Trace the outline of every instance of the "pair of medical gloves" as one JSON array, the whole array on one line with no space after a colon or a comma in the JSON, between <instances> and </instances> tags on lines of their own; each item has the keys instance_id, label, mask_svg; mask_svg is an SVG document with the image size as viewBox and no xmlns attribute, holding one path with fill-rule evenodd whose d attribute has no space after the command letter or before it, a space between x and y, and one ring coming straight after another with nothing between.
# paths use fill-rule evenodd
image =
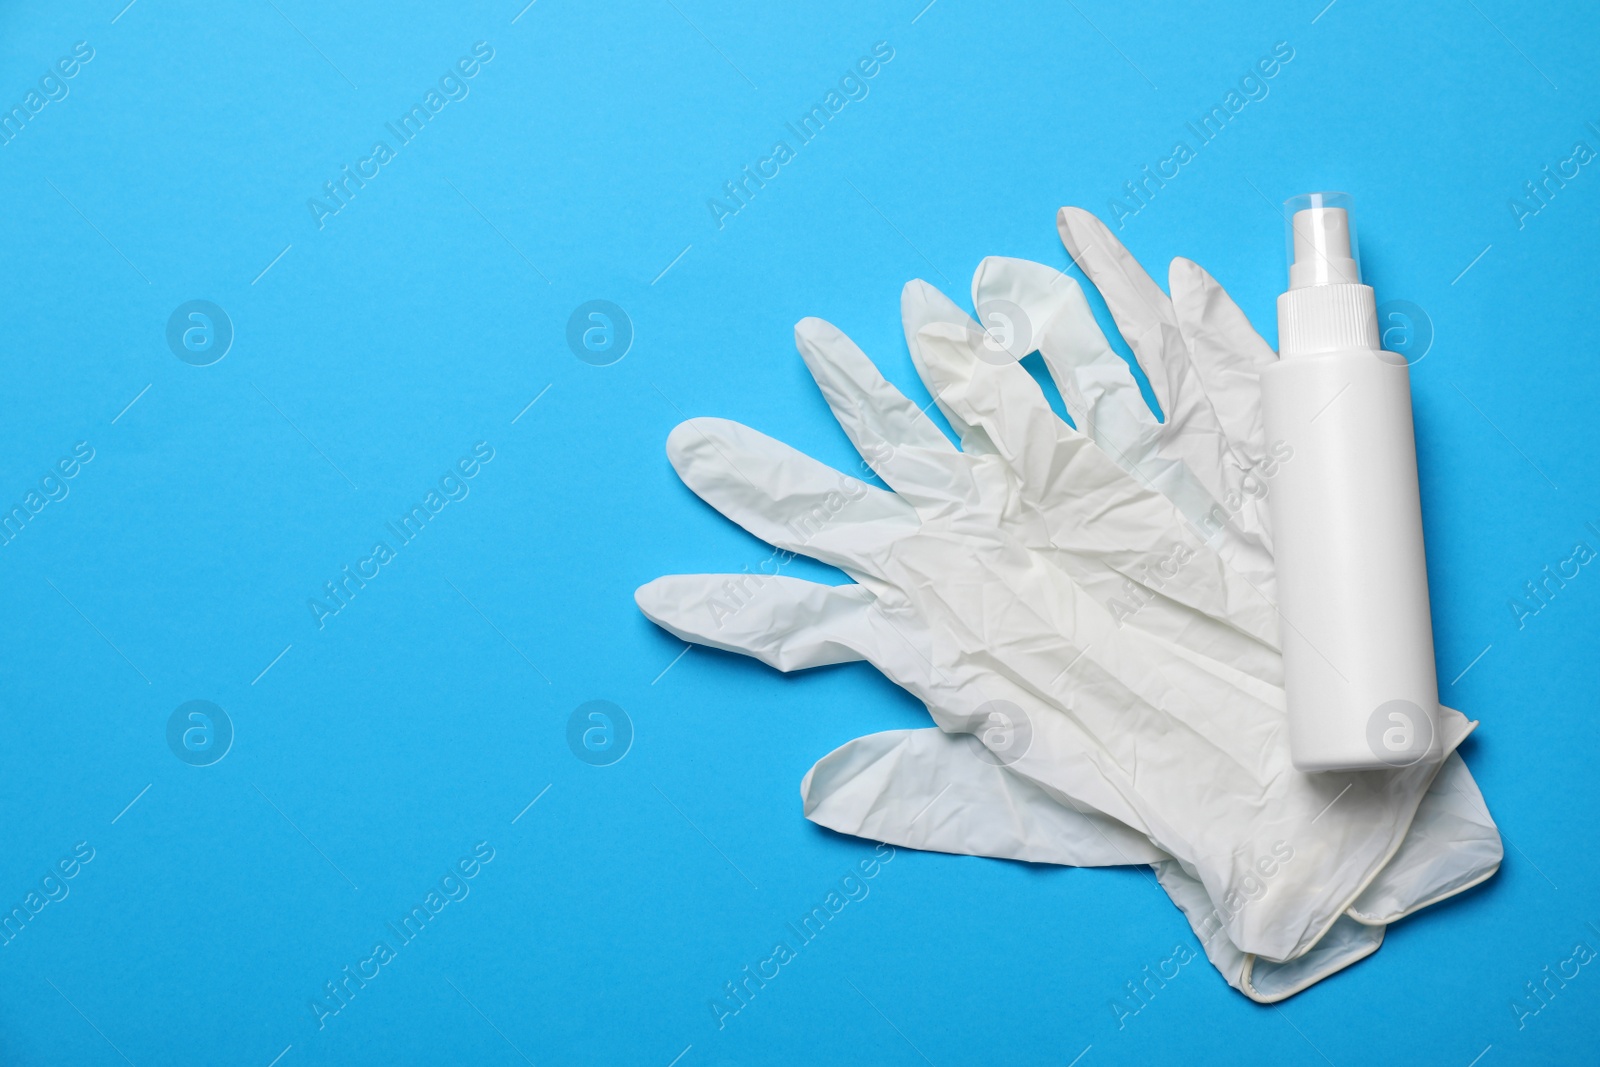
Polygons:
<instances>
[{"instance_id":1,"label":"pair of medical gloves","mask_svg":"<svg viewBox=\"0 0 1600 1067\"><path fill-rule=\"evenodd\" d=\"M903 330L919 376L961 441L959 448L836 327L811 317L796 325L796 345L839 423L886 489L838 471L744 425L718 418L690 418L668 436L668 457L684 483L715 509L769 544L837 566L855 581L838 586L754 573L661 577L636 591L644 615L683 640L752 656L783 671L865 660L926 704L937 728L888 731L855 739L817 762L800 785L806 817L835 831L916 849L1076 866L1149 864L1226 981L1256 1002L1277 1002L1378 949L1387 924L1491 877L1503 858L1500 837L1457 747L1476 723L1442 708L1443 758L1393 770L1303 774L1290 763L1267 493L1292 452L1263 433L1259 373L1276 356L1221 287L1193 261L1174 259L1165 293L1094 216L1068 207L1057 222L1071 256L1099 291L1145 375L1164 419L1151 412L1127 363L1108 346L1076 281L1050 266L999 257L983 260L972 283L978 322L930 284L914 280L902 291ZM1073 422L1059 418L1020 358L1038 350Z\"/></svg>"}]
</instances>

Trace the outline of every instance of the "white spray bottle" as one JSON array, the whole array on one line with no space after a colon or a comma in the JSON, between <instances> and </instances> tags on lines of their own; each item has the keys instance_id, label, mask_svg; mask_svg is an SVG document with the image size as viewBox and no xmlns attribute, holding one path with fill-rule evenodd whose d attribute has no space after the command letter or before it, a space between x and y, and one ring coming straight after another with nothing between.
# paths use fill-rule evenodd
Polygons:
<instances>
[{"instance_id":1,"label":"white spray bottle","mask_svg":"<svg viewBox=\"0 0 1600 1067\"><path fill-rule=\"evenodd\" d=\"M1266 437L1293 449L1274 480L1268 503L1273 524L1291 751L1295 766L1305 772L1406 766L1439 755L1438 701L1407 363L1402 357L1381 351L1373 290L1361 283L1350 198L1344 193L1314 193L1289 200L1290 289L1278 299L1280 358L1261 373Z\"/></svg>"}]
</instances>

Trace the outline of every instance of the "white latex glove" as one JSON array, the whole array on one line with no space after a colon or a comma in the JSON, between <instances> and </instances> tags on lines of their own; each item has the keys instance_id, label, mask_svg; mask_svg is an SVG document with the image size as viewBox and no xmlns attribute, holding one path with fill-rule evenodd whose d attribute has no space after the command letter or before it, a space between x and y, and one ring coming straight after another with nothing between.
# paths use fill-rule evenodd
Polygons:
<instances>
[{"instance_id":1,"label":"white latex glove","mask_svg":"<svg viewBox=\"0 0 1600 1067\"><path fill-rule=\"evenodd\" d=\"M783 578L764 586L730 618L709 610L728 578L680 575L641 587L636 598L647 615L684 639L743 651L785 668L863 657L924 701L945 732L976 734L989 751L1056 801L1111 817L1145 836L1199 882L1211 901L1251 900L1222 918L1227 936L1242 952L1282 962L1314 946L1397 850L1438 763L1379 773L1301 775L1289 762L1282 705L1269 686L1241 684L1187 650L1117 621L1058 566L1058 552L1030 545L1047 521L1039 505L1076 492L1110 507L1132 498L1153 516L1165 504L1170 512L1159 544L1186 536L1185 522L1158 493L1113 484L1126 476L1087 438L1053 417L1024 369L986 363L975 354L984 337L974 326L935 321L918 331L924 373L969 447L957 452L915 406L878 378L871 389L890 403L863 411L835 409L847 431L897 493L887 493L845 476L737 423L692 419L669 436L669 456L688 486L728 516L768 542L840 566L860 584L835 588ZM1459 713L1448 713L1442 730L1445 751L1452 751L1469 728ZM852 345L848 378L876 373ZM996 711L1013 717L1014 731L990 729ZM1217 560L1200 546L1193 555L1202 570Z\"/></svg>"}]
</instances>

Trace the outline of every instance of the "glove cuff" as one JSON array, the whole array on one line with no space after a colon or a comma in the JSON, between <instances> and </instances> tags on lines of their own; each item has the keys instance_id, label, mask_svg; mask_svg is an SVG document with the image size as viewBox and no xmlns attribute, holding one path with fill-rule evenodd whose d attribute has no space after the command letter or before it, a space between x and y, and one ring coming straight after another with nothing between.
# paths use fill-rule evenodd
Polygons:
<instances>
[{"instance_id":1,"label":"glove cuff","mask_svg":"<svg viewBox=\"0 0 1600 1067\"><path fill-rule=\"evenodd\" d=\"M1206 955L1228 984L1256 1002L1266 1004L1279 1002L1375 952L1382 943L1385 927L1361 924L1346 916L1341 916L1314 946L1296 958L1282 962L1270 962L1240 951L1228 937L1224 926L1214 925L1209 937L1200 937ZM1185 872L1177 861L1166 861L1152 865L1161 884L1188 919L1197 934L1215 909L1202 884Z\"/></svg>"}]
</instances>

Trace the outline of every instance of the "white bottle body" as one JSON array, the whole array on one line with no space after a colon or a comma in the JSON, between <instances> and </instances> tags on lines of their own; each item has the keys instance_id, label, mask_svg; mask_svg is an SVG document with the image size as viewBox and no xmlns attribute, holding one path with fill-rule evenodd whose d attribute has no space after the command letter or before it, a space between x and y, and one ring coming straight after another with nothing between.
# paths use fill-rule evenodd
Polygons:
<instances>
[{"instance_id":1,"label":"white bottle body","mask_svg":"<svg viewBox=\"0 0 1600 1067\"><path fill-rule=\"evenodd\" d=\"M1359 284L1293 290L1280 300L1280 332L1285 354L1261 373L1266 440L1293 450L1275 477L1268 503L1272 519L1292 759L1299 770L1316 771L1405 766L1438 755L1438 701L1408 371L1402 358L1378 351L1375 322L1346 337L1350 343L1327 351L1294 351L1293 320L1320 316L1329 300L1371 306L1371 289Z\"/></svg>"}]
</instances>

